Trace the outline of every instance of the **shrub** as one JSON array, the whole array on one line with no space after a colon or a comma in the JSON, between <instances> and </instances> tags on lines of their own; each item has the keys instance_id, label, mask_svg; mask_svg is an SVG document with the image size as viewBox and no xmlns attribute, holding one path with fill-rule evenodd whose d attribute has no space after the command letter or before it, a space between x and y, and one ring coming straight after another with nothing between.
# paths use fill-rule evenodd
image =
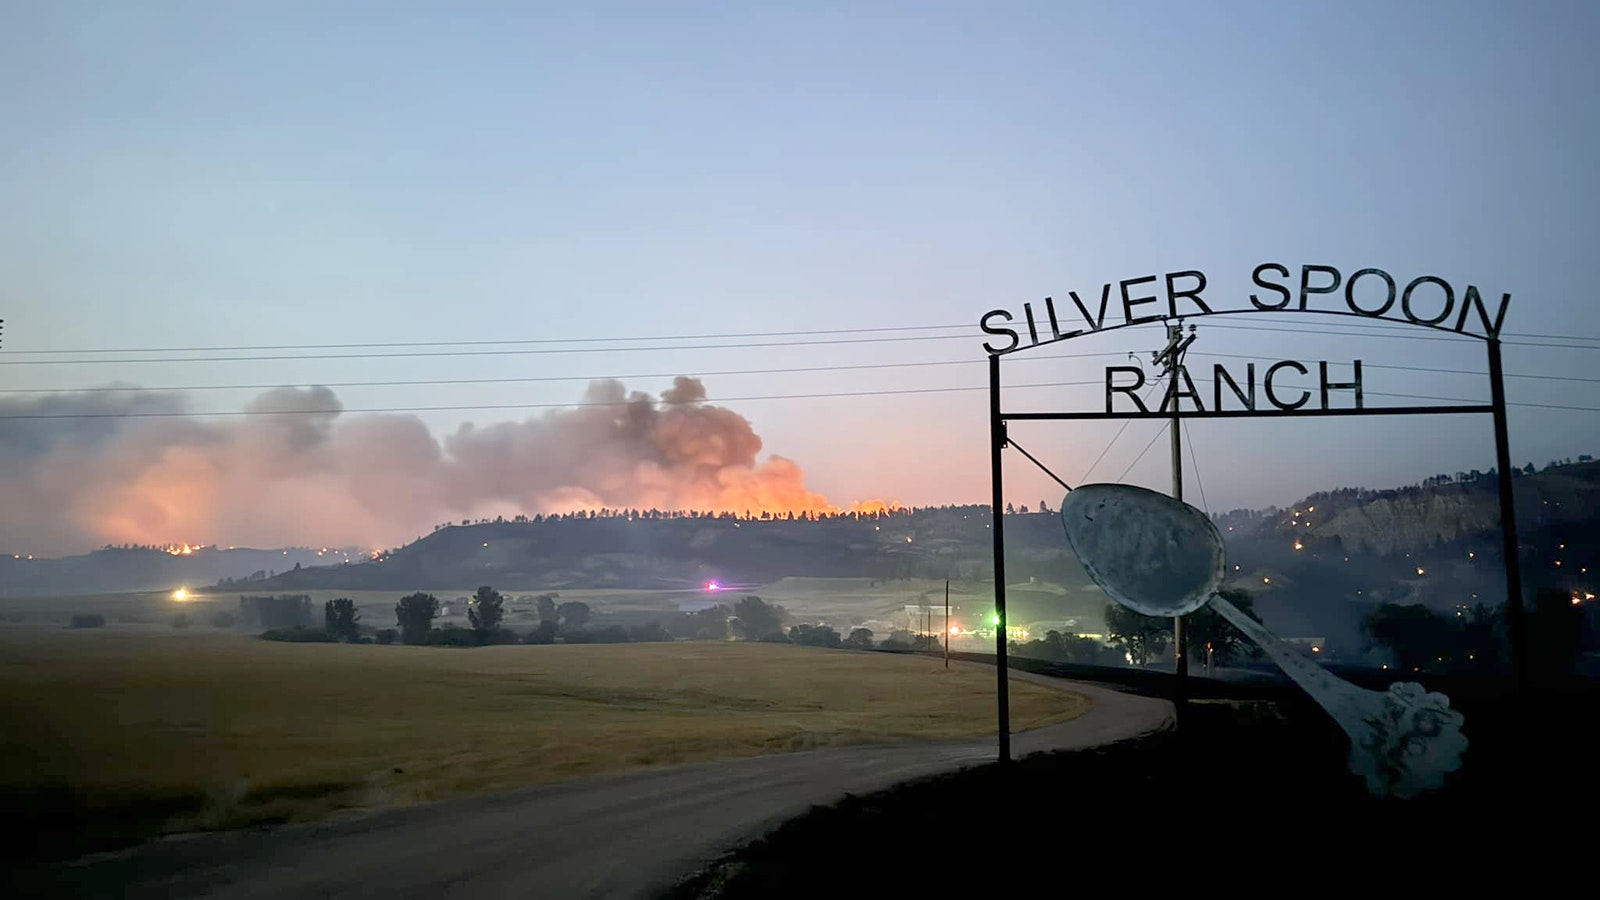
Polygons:
<instances>
[{"instance_id":1,"label":"shrub","mask_svg":"<svg viewBox=\"0 0 1600 900\"><path fill-rule=\"evenodd\" d=\"M526 634L523 638L523 643L530 644L553 644L558 628L556 621L551 619L547 619L540 622L538 626Z\"/></svg>"},{"instance_id":2,"label":"shrub","mask_svg":"<svg viewBox=\"0 0 1600 900\"><path fill-rule=\"evenodd\" d=\"M326 643L333 643L337 640L324 630L301 627L270 629L260 634L260 639L287 642Z\"/></svg>"},{"instance_id":3,"label":"shrub","mask_svg":"<svg viewBox=\"0 0 1600 900\"><path fill-rule=\"evenodd\" d=\"M645 625L635 627L629 630L629 639L634 642L669 642L674 640L673 636L658 622L653 621Z\"/></svg>"},{"instance_id":4,"label":"shrub","mask_svg":"<svg viewBox=\"0 0 1600 900\"><path fill-rule=\"evenodd\" d=\"M237 619L236 615L225 610L220 610L213 613L210 617L210 623L212 627L223 629L231 629L236 625Z\"/></svg>"},{"instance_id":5,"label":"shrub","mask_svg":"<svg viewBox=\"0 0 1600 900\"><path fill-rule=\"evenodd\" d=\"M621 625L612 625L599 628L562 630L562 637L564 642L570 644L622 643L629 642L629 637L626 630Z\"/></svg>"},{"instance_id":6,"label":"shrub","mask_svg":"<svg viewBox=\"0 0 1600 900\"><path fill-rule=\"evenodd\" d=\"M473 632L452 624L448 624L438 628L432 629L426 636L425 644L431 646L475 646L478 642Z\"/></svg>"},{"instance_id":7,"label":"shrub","mask_svg":"<svg viewBox=\"0 0 1600 900\"><path fill-rule=\"evenodd\" d=\"M383 645L393 644L398 636L398 631L391 628L389 629L381 629L376 633L377 643Z\"/></svg>"},{"instance_id":8,"label":"shrub","mask_svg":"<svg viewBox=\"0 0 1600 900\"><path fill-rule=\"evenodd\" d=\"M857 649L868 650L873 649L874 645L872 630L861 627L855 627L844 641L844 646L851 649Z\"/></svg>"},{"instance_id":9,"label":"shrub","mask_svg":"<svg viewBox=\"0 0 1600 900\"><path fill-rule=\"evenodd\" d=\"M99 614L75 614L71 616L70 624L72 628L90 628L103 627L106 621L104 616Z\"/></svg>"},{"instance_id":10,"label":"shrub","mask_svg":"<svg viewBox=\"0 0 1600 900\"><path fill-rule=\"evenodd\" d=\"M311 602L309 595L277 595L273 596L241 596L239 614L248 627L260 627L275 630L297 627L308 627L312 625Z\"/></svg>"}]
</instances>

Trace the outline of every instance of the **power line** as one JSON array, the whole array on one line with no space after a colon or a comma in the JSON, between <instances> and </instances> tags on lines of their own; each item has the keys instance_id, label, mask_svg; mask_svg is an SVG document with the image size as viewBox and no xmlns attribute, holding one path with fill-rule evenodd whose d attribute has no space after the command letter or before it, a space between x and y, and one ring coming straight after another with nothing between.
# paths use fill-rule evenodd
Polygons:
<instances>
[{"instance_id":1,"label":"power line","mask_svg":"<svg viewBox=\"0 0 1600 900\"><path fill-rule=\"evenodd\" d=\"M1123 421L1117 432L1084 474L1078 481L1080 485L1086 482L1093 472L1126 430L1133 420L1128 419ZM1147 401L1157 385L1153 383L1146 390L1142 400Z\"/></svg>"},{"instance_id":2,"label":"power line","mask_svg":"<svg viewBox=\"0 0 1600 900\"><path fill-rule=\"evenodd\" d=\"M954 366L976 366L984 362L980 357L961 360L793 367L691 372L683 371L606 375L542 376L464 379L385 380L342 382L298 382L290 385L282 382L246 384L157 386L115 385L80 388L24 388L0 389L0 394L87 393L147 393L216 390L265 390L284 387L401 387L594 381L601 380L623 381L675 377L694 377L699 378L759 374L779 374ZM1126 355L1121 352L1110 351L1021 359L1028 362Z\"/></svg>"},{"instance_id":3,"label":"power line","mask_svg":"<svg viewBox=\"0 0 1600 900\"><path fill-rule=\"evenodd\" d=\"M76 388L18 388L0 389L0 394L92 393L148 393L194 391L265 390L282 387L313 386L336 388L359 387L401 387L575 382L602 380L637 380L683 376L694 377L714 377L765 374L780 374L979 365L982 358L955 360L768 368L690 372L681 371L622 374L456 379L378 380L341 382L307 381L291 383L269 382L246 384L200 384L157 386L113 385ZM1487 373L1471 370L1370 363L1362 362L1365 368L1481 376ZM1120 351L1015 358L1010 362L1038 362L1126 355ZM1516 373L1506 373L1505 377L1583 383L1600 383L1600 378ZM1191 355L1210 358L1261 361L1259 356L1193 351Z\"/></svg>"},{"instance_id":4,"label":"power line","mask_svg":"<svg viewBox=\"0 0 1600 900\"><path fill-rule=\"evenodd\" d=\"M1487 376L1485 371L1370 363L1363 361L1362 366L1366 368L1480 376ZM1529 379L1563 381L1579 383L1600 383L1600 378L1533 374L1505 373L1505 377ZM1192 355L1204 357L1262 361L1261 357L1244 354L1230 354L1193 351Z\"/></svg>"},{"instance_id":5,"label":"power line","mask_svg":"<svg viewBox=\"0 0 1600 900\"><path fill-rule=\"evenodd\" d=\"M1479 340L1476 336L1470 335L1453 336L1437 334L1394 333L1326 330L1316 330L1208 322L1207 328L1299 334L1307 336L1343 336L1365 338L1374 337L1420 341L1445 341L1463 343L1465 339ZM1587 350L1600 350L1600 346L1584 346L1572 344L1529 341L1501 340L1503 346L1521 346L1554 349ZM1590 340L1585 337L1578 340Z\"/></svg>"},{"instance_id":6,"label":"power line","mask_svg":"<svg viewBox=\"0 0 1600 900\"><path fill-rule=\"evenodd\" d=\"M1192 428L1183 430L1184 437L1188 444L1190 461L1201 496L1203 510L1209 513L1209 506L1204 489L1201 475L1192 441Z\"/></svg>"},{"instance_id":7,"label":"power line","mask_svg":"<svg viewBox=\"0 0 1600 900\"><path fill-rule=\"evenodd\" d=\"M871 328L753 332L700 335L665 335L630 337L474 340L466 341L428 341L302 344L213 346L198 346L155 348L49 349L9 351L10 355L203 352L226 352L286 350L353 349L376 349L421 346L446 347L533 344L609 343L647 341L710 340L746 338L802 336L943 330L972 327L961 325L894 326Z\"/></svg>"},{"instance_id":8,"label":"power line","mask_svg":"<svg viewBox=\"0 0 1600 900\"><path fill-rule=\"evenodd\" d=\"M693 340L697 341L776 337L796 337L849 334L871 334L940 331L973 328L973 323L938 325L890 326L844 329L826 329L683 335L650 335L626 337L546 338L447 341L427 340L412 341L247 345L47 349L8 350L7 356L34 355L86 355L124 353L262 352L266 351L387 349L410 347L479 347L525 345L599 344ZM1208 327L1228 329L1359 337L1378 336L1357 331L1319 331L1237 323L1208 322ZM1354 321L1333 323L1336 328L1394 332L1410 323L1373 317L1371 322ZM1544 334L1504 331L1501 336L1600 343L1600 336ZM1455 340L1450 335L1393 334L1383 336L1428 340ZM964 335L924 335L922 339ZM1508 344L1535 346L1545 345L1503 341ZM1141 324L1157 325L1161 320L1152 320Z\"/></svg>"},{"instance_id":9,"label":"power line","mask_svg":"<svg viewBox=\"0 0 1600 900\"><path fill-rule=\"evenodd\" d=\"M977 335L930 335L910 337L846 338L828 340L792 342L786 341L722 344L610 347L604 348L582 347L506 350L411 351L362 354L316 354L207 357L175 357L53 360L0 360L0 365L71 365L258 361L281 361L339 359L351 360L397 358L503 356L562 354L607 352L732 349L821 346L869 343L873 344L954 339L977 340Z\"/></svg>"},{"instance_id":10,"label":"power line","mask_svg":"<svg viewBox=\"0 0 1600 900\"><path fill-rule=\"evenodd\" d=\"M1154 444L1166 431L1170 426L1170 422L1163 424L1143 450L1134 459L1116 480L1119 483L1123 481L1131 470L1146 454Z\"/></svg>"},{"instance_id":11,"label":"power line","mask_svg":"<svg viewBox=\"0 0 1600 900\"><path fill-rule=\"evenodd\" d=\"M638 400L618 401L583 401L572 403L454 405L407 407L382 407L341 409L329 408L282 410L240 410L213 412L162 411L74 413L51 413L0 415L0 421L20 420L70 419L218 417L239 417L360 413L401 413L519 409L554 409L629 406ZM987 391L987 386L924 388L812 393L713 398L709 397L705 401L720 403L783 400L862 397ZM1102 383L1096 380L1008 385L1016 389L1094 385ZM653 398L646 398L652 405L657 401Z\"/></svg>"}]
</instances>

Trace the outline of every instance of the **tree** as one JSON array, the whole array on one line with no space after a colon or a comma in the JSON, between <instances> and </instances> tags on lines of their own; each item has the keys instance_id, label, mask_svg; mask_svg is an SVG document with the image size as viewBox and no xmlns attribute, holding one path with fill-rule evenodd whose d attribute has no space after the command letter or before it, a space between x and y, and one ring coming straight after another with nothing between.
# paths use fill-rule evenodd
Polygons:
<instances>
[{"instance_id":1,"label":"tree","mask_svg":"<svg viewBox=\"0 0 1600 900\"><path fill-rule=\"evenodd\" d=\"M1209 604L1189 615L1187 622L1189 647L1199 660L1204 661L1206 648L1210 645L1212 662L1221 666L1261 656L1259 648ZM1220 590L1217 595L1255 621L1261 621L1253 607L1253 598L1246 590Z\"/></svg>"},{"instance_id":2,"label":"tree","mask_svg":"<svg viewBox=\"0 0 1600 900\"><path fill-rule=\"evenodd\" d=\"M842 641L839 635L831 626L821 625L800 624L791 628L788 633L790 641L798 645L837 648L842 647Z\"/></svg>"},{"instance_id":3,"label":"tree","mask_svg":"<svg viewBox=\"0 0 1600 900\"><path fill-rule=\"evenodd\" d=\"M628 630L629 639L634 642L670 642L674 640L673 636L657 621L652 621L644 625L634 627Z\"/></svg>"},{"instance_id":4,"label":"tree","mask_svg":"<svg viewBox=\"0 0 1600 900\"><path fill-rule=\"evenodd\" d=\"M588 605L580 601L570 601L560 604L557 611L562 628L579 629L588 623L591 611Z\"/></svg>"},{"instance_id":5,"label":"tree","mask_svg":"<svg viewBox=\"0 0 1600 900\"><path fill-rule=\"evenodd\" d=\"M487 643L499 629L503 618L503 596L491 587L486 585L478 588L468 608L469 623L480 643Z\"/></svg>"},{"instance_id":6,"label":"tree","mask_svg":"<svg viewBox=\"0 0 1600 900\"><path fill-rule=\"evenodd\" d=\"M524 644L553 644L557 633L558 625L554 619L547 619L540 622L538 626L527 634L523 639Z\"/></svg>"},{"instance_id":7,"label":"tree","mask_svg":"<svg viewBox=\"0 0 1600 900\"><path fill-rule=\"evenodd\" d=\"M843 646L848 649L867 650L874 649L873 631L863 627L857 627L852 629L848 637L844 639Z\"/></svg>"},{"instance_id":8,"label":"tree","mask_svg":"<svg viewBox=\"0 0 1600 900\"><path fill-rule=\"evenodd\" d=\"M1580 604L1573 603L1570 594L1559 590L1543 590L1535 598L1533 609L1526 614L1527 663L1531 675L1538 679L1557 679L1571 674L1574 661L1586 644L1587 614Z\"/></svg>"},{"instance_id":9,"label":"tree","mask_svg":"<svg viewBox=\"0 0 1600 900\"><path fill-rule=\"evenodd\" d=\"M735 605L733 611L735 618L734 627L736 636L749 640L759 640L767 636L783 633L783 620L786 616L786 611L780 606L767 604L756 595L742 597Z\"/></svg>"},{"instance_id":10,"label":"tree","mask_svg":"<svg viewBox=\"0 0 1600 900\"><path fill-rule=\"evenodd\" d=\"M732 610L725 605L719 604L703 610L683 614L669 621L668 628L675 636L692 640L727 640L729 636L729 619L732 615Z\"/></svg>"},{"instance_id":11,"label":"tree","mask_svg":"<svg viewBox=\"0 0 1600 900\"><path fill-rule=\"evenodd\" d=\"M433 619L439 614L439 601L431 594L420 592L402 597L396 608L397 624L401 632L402 642L406 644L422 644L427 642Z\"/></svg>"},{"instance_id":12,"label":"tree","mask_svg":"<svg viewBox=\"0 0 1600 900\"><path fill-rule=\"evenodd\" d=\"M541 622L555 622L560 621L555 600L556 594L542 594L536 600L538 617Z\"/></svg>"},{"instance_id":13,"label":"tree","mask_svg":"<svg viewBox=\"0 0 1600 900\"><path fill-rule=\"evenodd\" d=\"M1109 636L1124 647L1133 664L1140 666L1146 665L1152 656L1159 656L1165 649L1171 633L1171 620L1167 618L1146 616L1115 603L1109 603L1105 612L1106 629Z\"/></svg>"},{"instance_id":14,"label":"tree","mask_svg":"<svg viewBox=\"0 0 1600 900\"><path fill-rule=\"evenodd\" d=\"M360 636L357 624L359 615L352 600L348 598L338 598L325 603L325 629L328 634L339 640L354 641Z\"/></svg>"},{"instance_id":15,"label":"tree","mask_svg":"<svg viewBox=\"0 0 1600 900\"><path fill-rule=\"evenodd\" d=\"M1420 604L1403 605L1392 603L1383 603L1363 618L1362 629L1372 643L1388 648L1402 671L1420 671L1448 661L1457 651L1456 634L1451 622L1441 615Z\"/></svg>"}]
</instances>

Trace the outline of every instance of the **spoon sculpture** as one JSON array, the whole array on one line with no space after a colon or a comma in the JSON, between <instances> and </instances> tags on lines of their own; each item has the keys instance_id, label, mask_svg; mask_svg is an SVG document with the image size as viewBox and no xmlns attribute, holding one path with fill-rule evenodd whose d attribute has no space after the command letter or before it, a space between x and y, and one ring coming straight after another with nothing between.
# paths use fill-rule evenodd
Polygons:
<instances>
[{"instance_id":1,"label":"spoon sculpture","mask_svg":"<svg viewBox=\"0 0 1600 900\"><path fill-rule=\"evenodd\" d=\"M1208 603L1259 647L1300 687L1331 715L1350 740L1350 771L1363 777L1369 794L1407 798L1442 784L1445 776L1459 767L1468 742L1461 732L1463 716L1450 708L1448 697L1411 682L1392 684L1387 691L1370 691L1338 678L1218 595L1225 573L1225 552L1220 534L1204 513L1172 497L1129 484L1090 484L1069 491L1060 510L1069 542L1092 580L1118 604L1146 615L1164 617L1188 615Z\"/></svg>"}]
</instances>

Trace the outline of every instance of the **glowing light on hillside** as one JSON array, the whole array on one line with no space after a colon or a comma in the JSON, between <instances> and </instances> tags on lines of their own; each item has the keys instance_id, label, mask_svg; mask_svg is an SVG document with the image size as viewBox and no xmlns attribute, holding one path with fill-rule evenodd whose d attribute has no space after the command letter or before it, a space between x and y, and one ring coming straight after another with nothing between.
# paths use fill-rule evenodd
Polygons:
<instances>
[{"instance_id":1,"label":"glowing light on hillside","mask_svg":"<svg viewBox=\"0 0 1600 900\"><path fill-rule=\"evenodd\" d=\"M1425 575L1425 568L1419 565L1416 569L1416 573L1419 577Z\"/></svg>"},{"instance_id":2,"label":"glowing light on hillside","mask_svg":"<svg viewBox=\"0 0 1600 900\"><path fill-rule=\"evenodd\" d=\"M955 626L951 626L948 630L950 635L959 635L960 631L959 627Z\"/></svg>"},{"instance_id":3,"label":"glowing light on hillside","mask_svg":"<svg viewBox=\"0 0 1600 900\"><path fill-rule=\"evenodd\" d=\"M998 626L1002 620L998 614L993 614L991 617L991 623Z\"/></svg>"},{"instance_id":4,"label":"glowing light on hillside","mask_svg":"<svg viewBox=\"0 0 1600 900\"><path fill-rule=\"evenodd\" d=\"M716 592L723 589L719 582L714 580L707 582L705 589L708 592Z\"/></svg>"},{"instance_id":5,"label":"glowing light on hillside","mask_svg":"<svg viewBox=\"0 0 1600 900\"><path fill-rule=\"evenodd\" d=\"M1467 555L1469 559L1471 559L1475 558L1475 553L1471 551L1469 551Z\"/></svg>"},{"instance_id":6,"label":"glowing light on hillside","mask_svg":"<svg viewBox=\"0 0 1600 900\"><path fill-rule=\"evenodd\" d=\"M1314 512L1316 507L1315 506L1312 506L1308 507L1308 512Z\"/></svg>"},{"instance_id":7,"label":"glowing light on hillside","mask_svg":"<svg viewBox=\"0 0 1600 900\"><path fill-rule=\"evenodd\" d=\"M172 596L173 601L182 602L186 602L190 596L188 591L183 586L173 591Z\"/></svg>"},{"instance_id":8,"label":"glowing light on hillside","mask_svg":"<svg viewBox=\"0 0 1600 900\"><path fill-rule=\"evenodd\" d=\"M1270 577L1263 576L1263 584L1271 584Z\"/></svg>"},{"instance_id":9,"label":"glowing light on hillside","mask_svg":"<svg viewBox=\"0 0 1600 900\"><path fill-rule=\"evenodd\" d=\"M166 553L176 556L184 556L191 555L195 552L204 548L204 545L199 544L191 545L187 543L173 545L168 545L162 548Z\"/></svg>"},{"instance_id":10,"label":"glowing light on hillside","mask_svg":"<svg viewBox=\"0 0 1600 900\"><path fill-rule=\"evenodd\" d=\"M1299 551L1303 549L1303 544L1300 540L1296 540L1293 546L1293 550Z\"/></svg>"}]
</instances>

